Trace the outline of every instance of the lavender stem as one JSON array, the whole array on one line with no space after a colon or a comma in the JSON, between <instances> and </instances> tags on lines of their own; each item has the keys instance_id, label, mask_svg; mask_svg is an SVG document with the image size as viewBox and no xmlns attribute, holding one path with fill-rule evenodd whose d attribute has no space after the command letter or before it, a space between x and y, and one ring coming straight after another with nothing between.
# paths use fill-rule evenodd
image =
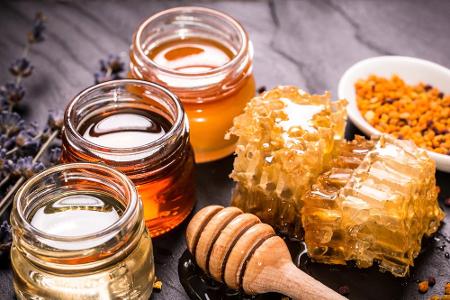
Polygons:
<instances>
[{"instance_id":1,"label":"lavender stem","mask_svg":"<svg viewBox=\"0 0 450 300\"><path fill-rule=\"evenodd\" d=\"M0 202L0 217L4 213L11 203L10 199L16 192L16 191L21 185L25 179L22 175L14 185L3 198ZM47 149L48 147L51 143L57 136L59 132L59 130L55 130L52 134L47 140L41 147L39 151L35 156L32 161L33 163L37 162L37 161Z\"/></svg>"}]
</instances>

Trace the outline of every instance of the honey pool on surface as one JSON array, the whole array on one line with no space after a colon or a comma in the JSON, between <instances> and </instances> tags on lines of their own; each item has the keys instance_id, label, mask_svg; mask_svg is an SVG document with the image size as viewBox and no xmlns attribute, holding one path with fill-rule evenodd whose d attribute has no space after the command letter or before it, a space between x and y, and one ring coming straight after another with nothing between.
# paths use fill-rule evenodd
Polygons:
<instances>
[{"instance_id":1,"label":"honey pool on surface","mask_svg":"<svg viewBox=\"0 0 450 300\"><path fill-rule=\"evenodd\" d=\"M194 204L194 196L192 172L193 168L193 159L191 153L184 153L174 158L177 162L155 175L149 174L148 178L134 182L143 203L144 219L152 237L157 236L170 230L182 222L191 211ZM84 139L101 146L118 149L142 146L158 140L171 129L171 123L162 116L152 111L135 108L129 108L111 109L107 108L101 112L87 118L80 123L78 130ZM73 160L66 152L77 151L73 149L64 150L63 155L64 162L72 162ZM91 157L82 156L84 161L98 161ZM106 162L110 161L105 157Z\"/></svg>"},{"instance_id":2,"label":"honey pool on surface","mask_svg":"<svg viewBox=\"0 0 450 300\"><path fill-rule=\"evenodd\" d=\"M233 118L242 112L246 104L255 94L255 84L253 76L247 76L232 93L223 96L218 85L216 99L203 101L200 93L197 100L186 99L183 94L178 94L182 102L189 119L191 131L190 135L195 154L196 162L205 162L215 160L227 156L233 152L237 139L233 137L229 140L224 139L226 132L231 128ZM148 52L148 57L159 65L184 74L200 75L205 72L224 66L232 60L235 54L232 50L221 43L210 39L192 37L188 38L167 41L162 43ZM227 81L221 84L226 85Z\"/></svg>"}]
</instances>

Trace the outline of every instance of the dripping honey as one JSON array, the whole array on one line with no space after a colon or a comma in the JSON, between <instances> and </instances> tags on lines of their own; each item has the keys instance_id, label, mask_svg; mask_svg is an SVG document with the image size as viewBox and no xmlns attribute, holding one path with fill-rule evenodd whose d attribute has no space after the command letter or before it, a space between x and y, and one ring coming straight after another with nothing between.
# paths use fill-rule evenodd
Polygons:
<instances>
[{"instance_id":1,"label":"dripping honey","mask_svg":"<svg viewBox=\"0 0 450 300\"><path fill-rule=\"evenodd\" d=\"M246 103L255 95L255 84L252 72L252 47L245 31L235 20L217 11L195 7L187 9L179 8L168 10L150 18L139 27L130 52L130 77L157 82L173 91L182 101L189 120L191 131L191 141L194 149L196 162L207 162L225 157L234 151L236 138L225 139L225 135L231 127L233 118L242 113ZM159 28L159 33L154 33L151 28ZM212 32L205 32L206 28ZM211 15L215 16L212 22Z\"/></svg>"}]
</instances>

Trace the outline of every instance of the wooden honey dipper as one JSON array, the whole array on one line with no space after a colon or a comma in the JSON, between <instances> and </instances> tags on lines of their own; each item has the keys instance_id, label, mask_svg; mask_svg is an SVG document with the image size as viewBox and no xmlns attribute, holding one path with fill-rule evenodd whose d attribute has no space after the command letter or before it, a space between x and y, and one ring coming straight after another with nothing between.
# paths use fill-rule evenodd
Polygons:
<instances>
[{"instance_id":1,"label":"wooden honey dipper","mask_svg":"<svg viewBox=\"0 0 450 300\"><path fill-rule=\"evenodd\" d=\"M186 236L188 249L195 258L198 266L217 281L225 282L232 289L242 289L248 294L255 294L271 292L278 292L297 300L340 299L347 299L297 268L292 262L289 251L284 241L276 234L271 226L263 223L255 215L242 212L239 208L214 205L201 209L192 219L187 227Z\"/></svg>"}]
</instances>

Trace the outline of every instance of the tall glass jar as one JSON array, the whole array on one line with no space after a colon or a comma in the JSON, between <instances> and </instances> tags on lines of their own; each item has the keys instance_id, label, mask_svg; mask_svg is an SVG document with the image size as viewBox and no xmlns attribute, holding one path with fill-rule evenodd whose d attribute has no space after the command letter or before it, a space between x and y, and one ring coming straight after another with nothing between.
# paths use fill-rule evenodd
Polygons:
<instances>
[{"instance_id":1,"label":"tall glass jar","mask_svg":"<svg viewBox=\"0 0 450 300\"><path fill-rule=\"evenodd\" d=\"M174 92L182 101L189 119L191 128L191 138L197 162L205 162L225 157L234 151L236 138L225 139L225 134L232 125L233 118L242 112L246 104L255 94L255 84L252 72L253 49L247 33L239 23L228 15L211 9L196 7L178 7L161 12L152 16L140 25L134 35L130 53L130 77L157 82Z\"/></svg>"},{"instance_id":2,"label":"tall glass jar","mask_svg":"<svg viewBox=\"0 0 450 300\"><path fill-rule=\"evenodd\" d=\"M143 220L142 206L133 183L123 174L105 165L82 163L55 166L35 176L26 182L16 194L11 215L13 238L13 245L11 249L11 258L14 277L14 286L18 299L148 299L151 293L154 280L154 270L152 244Z\"/></svg>"},{"instance_id":3,"label":"tall glass jar","mask_svg":"<svg viewBox=\"0 0 450 300\"><path fill-rule=\"evenodd\" d=\"M166 89L156 84L144 81L129 79L123 79L99 84L83 91L72 100L66 108L62 138L63 142L62 161L67 162L102 162L121 171L129 177L136 186L143 203L145 221L152 237L158 236L180 224L190 214L195 202L193 174L194 168L194 157L189 141L189 125L183 109L177 97Z\"/></svg>"}]
</instances>

